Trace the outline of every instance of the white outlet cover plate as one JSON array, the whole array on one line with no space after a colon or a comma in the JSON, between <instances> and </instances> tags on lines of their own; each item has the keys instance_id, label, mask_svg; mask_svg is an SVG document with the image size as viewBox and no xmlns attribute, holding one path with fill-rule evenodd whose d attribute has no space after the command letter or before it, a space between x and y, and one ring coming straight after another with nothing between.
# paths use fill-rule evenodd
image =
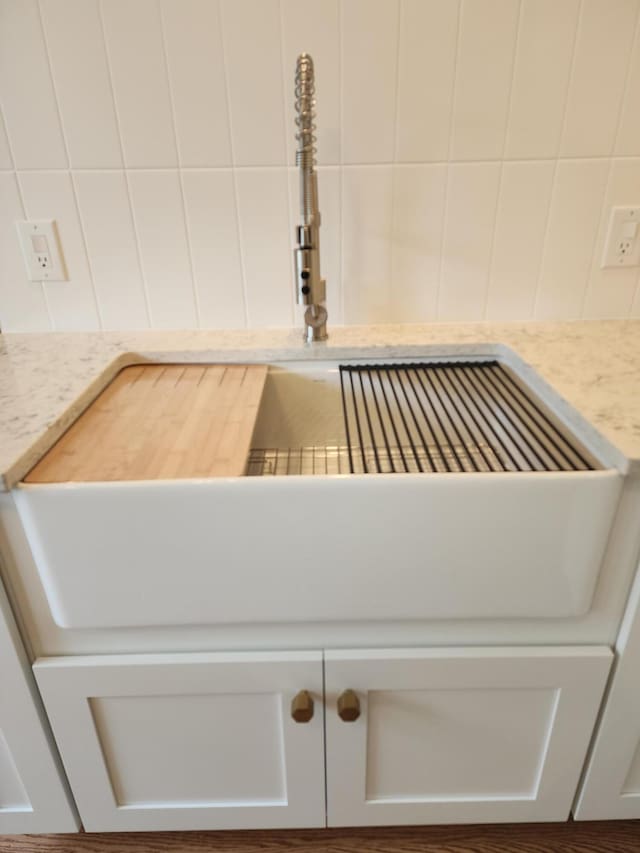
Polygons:
<instances>
[{"instance_id":1,"label":"white outlet cover plate","mask_svg":"<svg viewBox=\"0 0 640 853\"><path fill-rule=\"evenodd\" d=\"M640 205L631 207L612 207L601 265L603 267L627 267L640 265ZM635 236L631 238L626 233L629 229L629 224L636 223Z\"/></svg>"},{"instance_id":2,"label":"white outlet cover plate","mask_svg":"<svg viewBox=\"0 0 640 853\"><path fill-rule=\"evenodd\" d=\"M64 281L68 280L67 272L62 253L55 220L29 220L16 222L16 226L29 281Z\"/></svg>"}]
</instances>

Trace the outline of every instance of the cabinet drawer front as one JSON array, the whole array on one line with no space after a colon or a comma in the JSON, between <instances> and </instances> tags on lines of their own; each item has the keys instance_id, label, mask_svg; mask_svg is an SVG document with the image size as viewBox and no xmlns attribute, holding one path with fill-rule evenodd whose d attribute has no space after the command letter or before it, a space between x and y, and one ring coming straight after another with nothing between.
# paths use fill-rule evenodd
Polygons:
<instances>
[{"instance_id":1,"label":"cabinet drawer front","mask_svg":"<svg viewBox=\"0 0 640 853\"><path fill-rule=\"evenodd\" d=\"M329 651L325 656L328 826L513 821L567 820L612 658L608 648L584 648L448 649L377 651ZM346 690L355 691L360 706L358 719L344 721L344 699Z\"/></svg>"},{"instance_id":2,"label":"cabinet drawer front","mask_svg":"<svg viewBox=\"0 0 640 853\"><path fill-rule=\"evenodd\" d=\"M322 682L322 657L320 652L297 653L211 654L112 656L72 659L41 659L33 666L86 830L92 831L251 828L323 826L325 821ZM314 701L312 718L302 724L292 720L291 701L302 690L307 690Z\"/></svg>"}]
</instances>

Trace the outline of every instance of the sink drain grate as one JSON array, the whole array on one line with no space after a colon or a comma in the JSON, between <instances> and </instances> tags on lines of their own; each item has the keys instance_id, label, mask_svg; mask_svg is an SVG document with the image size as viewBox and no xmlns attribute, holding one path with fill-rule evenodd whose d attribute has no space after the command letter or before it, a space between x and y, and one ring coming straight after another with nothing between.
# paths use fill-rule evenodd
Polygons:
<instances>
[{"instance_id":1,"label":"sink drain grate","mask_svg":"<svg viewBox=\"0 0 640 853\"><path fill-rule=\"evenodd\" d=\"M540 404L520 387L509 373L496 361L398 364L394 365L355 365L339 366L347 446L347 473L551 471L585 471L595 467L584 450L569 439Z\"/></svg>"}]
</instances>

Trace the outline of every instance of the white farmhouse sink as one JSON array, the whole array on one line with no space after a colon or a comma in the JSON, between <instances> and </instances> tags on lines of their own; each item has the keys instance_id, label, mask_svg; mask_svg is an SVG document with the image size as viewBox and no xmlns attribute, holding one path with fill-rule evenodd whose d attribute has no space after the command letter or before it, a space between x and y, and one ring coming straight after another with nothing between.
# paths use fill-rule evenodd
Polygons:
<instances>
[{"instance_id":1,"label":"white farmhouse sink","mask_svg":"<svg viewBox=\"0 0 640 853\"><path fill-rule=\"evenodd\" d=\"M254 456L248 472L271 473L276 455L287 464L296 475L138 482L23 484L15 491L16 501L56 624L65 628L371 620L478 619L579 616L588 610L621 487L622 476L614 469L563 471L494 471L480 462L480 472L440 471L413 474L414 464L398 465L397 473L325 473L348 460L338 364L300 361L270 368L254 434ZM356 471L363 466L356 452Z\"/></svg>"}]
</instances>

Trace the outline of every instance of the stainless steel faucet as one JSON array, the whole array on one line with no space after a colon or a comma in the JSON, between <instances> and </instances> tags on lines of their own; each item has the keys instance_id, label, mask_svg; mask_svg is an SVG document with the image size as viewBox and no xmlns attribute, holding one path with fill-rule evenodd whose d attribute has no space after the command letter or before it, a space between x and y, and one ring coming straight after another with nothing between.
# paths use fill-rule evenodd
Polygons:
<instances>
[{"instance_id":1,"label":"stainless steel faucet","mask_svg":"<svg viewBox=\"0 0 640 853\"><path fill-rule=\"evenodd\" d=\"M308 306L304 314L305 326L304 338L308 343L327 339L327 311L324 304L326 297L326 284L320 273L319 240L320 213L318 207L317 173L315 167L315 85L313 60L310 55L303 53L297 58L295 78L295 101L297 133L296 164L299 168L300 180L300 210L302 222L296 229L297 246L294 251L296 280L296 303Z\"/></svg>"}]
</instances>

